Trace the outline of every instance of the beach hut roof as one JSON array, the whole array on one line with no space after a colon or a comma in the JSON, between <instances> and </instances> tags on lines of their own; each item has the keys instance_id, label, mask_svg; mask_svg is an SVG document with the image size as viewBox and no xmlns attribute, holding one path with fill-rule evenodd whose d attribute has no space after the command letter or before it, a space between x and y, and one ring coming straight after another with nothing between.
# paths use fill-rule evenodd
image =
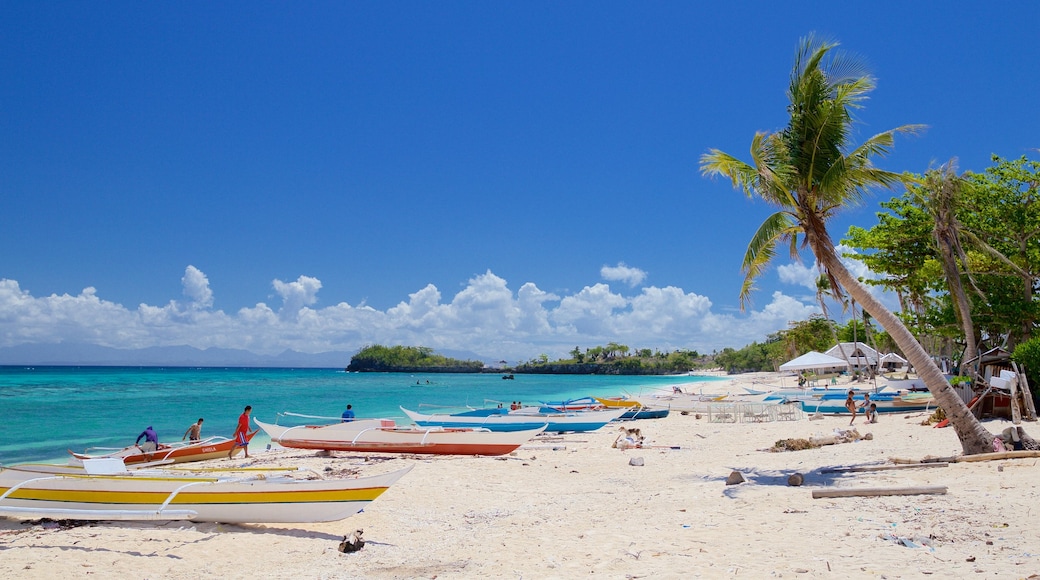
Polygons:
<instances>
[{"instance_id":1,"label":"beach hut roof","mask_svg":"<svg viewBox=\"0 0 1040 580\"><path fill-rule=\"evenodd\" d=\"M880 362L884 364L885 363L895 362L900 363L908 363L907 359L895 353L887 353L881 356Z\"/></svg>"},{"instance_id":2,"label":"beach hut roof","mask_svg":"<svg viewBox=\"0 0 1040 580\"><path fill-rule=\"evenodd\" d=\"M878 363L879 356L877 351L868 345L862 342L840 342L826 351L828 355L842 358L843 360L847 357L851 363L858 366L863 365L874 365Z\"/></svg>"},{"instance_id":3,"label":"beach hut roof","mask_svg":"<svg viewBox=\"0 0 1040 580\"><path fill-rule=\"evenodd\" d=\"M843 368L848 366L845 360L837 358L815 351L811 351L781 365L779 370L786 371L831 368L839 367Z\"/></svg>"}]
</instances>

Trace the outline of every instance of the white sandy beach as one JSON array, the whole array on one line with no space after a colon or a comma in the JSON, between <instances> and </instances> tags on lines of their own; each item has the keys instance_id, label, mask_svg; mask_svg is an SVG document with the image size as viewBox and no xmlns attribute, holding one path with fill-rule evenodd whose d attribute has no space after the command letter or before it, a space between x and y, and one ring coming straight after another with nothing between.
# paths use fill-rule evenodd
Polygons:
<instances>
[{"instance_id":1,"label":"white sandy beach","mask_svg":"<svg viewBox=\"0 0 1040 580\"><path fill-rule=\"evenodd\" d=\"M1039 459L1001 460L871 472L822 473L828 467L883 464L893 457L913 459L960 454L960 446L952 430L920 426L925 414L882 415L878 424L856 426L874 439L793 452L767 453L776 440L826 434L848 425L848 417L757 423L716 423L673 412L667 419L637 421L652 448L621 450L612 447L618 428L611 425L595 433L540 437L508 457L369 456L341 453L330 458L303 451L254 451L252 460L236 459L235 465L299 465L318 471L380 473L415 463L415 469L360 514L340 522L317 524L248 525L98 522L70 528L0 518L0 578L26 578L602 578L807 578L1026 578L1040 573L1040 526L1037 522ZM947 485L946 495L930 495L812 499L811 491L826 488L903 487ZM757 374L710 385L713 392L739 391L742 385L779 384L776 374ZM365 547L357 553L338 553L338 542L354 529L364 529ZM741 471L747 482L727 487L725 480L732 471ZM789 474L805 474L803 486L788 486ZM990 420L986 428L997 434L1009 423ZM1028 433L1040 435L1035 425L1025 424ZM642 458L644 466L629 465L632 458Z\"/></svg>"}]
</instances>

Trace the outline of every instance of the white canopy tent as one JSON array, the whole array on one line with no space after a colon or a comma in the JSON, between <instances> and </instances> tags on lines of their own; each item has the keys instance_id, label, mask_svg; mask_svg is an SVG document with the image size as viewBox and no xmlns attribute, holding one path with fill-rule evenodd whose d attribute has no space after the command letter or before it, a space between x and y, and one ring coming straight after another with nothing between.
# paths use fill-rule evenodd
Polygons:
<instances>
[{"instance_id":1,"label":"white canopy tent","mask_svg":"<svg viewBox=\"0 0 1040 580\"><path fill-rule=\"evenodd\" d=\"M834 357L815 351L811 351L781 365L780 371L816 370L831 369L837 368L842 369L847 369L848 364L845 360Z\"/></svg>"}]
</instances>

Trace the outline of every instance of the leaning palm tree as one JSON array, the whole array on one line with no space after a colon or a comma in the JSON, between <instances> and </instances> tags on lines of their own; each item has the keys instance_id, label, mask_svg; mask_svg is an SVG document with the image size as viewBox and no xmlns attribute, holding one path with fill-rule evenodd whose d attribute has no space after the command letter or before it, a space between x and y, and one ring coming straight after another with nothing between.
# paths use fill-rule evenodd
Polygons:
<instances>
[{"instance_id":1,"label":"leaning palm tree","mask_svg":"<svg viewBox=\"0 0 1040 580\"><path fill-rule=\"evenodd\" d=\"M857 62L834 50L836 44L809 37L801 41L788 91L790 120L781 132L758 132L751 142L751 164L714 148L700 159L703 174L726 176L749 197L757 196L780 209L761 225L749 243L743 262L745 277L740 296L742 308L746 306L755 281L782 243L789 246L792 257L798 258L799 240L813 252L832 284L832 292L847 292L887 330L914 367L950 420L967 455L991 450L993 437L974 417L918 341L894 314L885 308L842 264L825 224L837 211L860 201L871 187L892 187L902 181L900 175L876 168L871 159L888 153L897 133L915 133L923 127L911 124L877 134L856 147L852 147L853 111L859 108L875 85L873 77Z\"/></svg>"},{"instance_id":2,"label":"leaning palm tree","mask_svg":"<svg viewBox=\"0 0 1040 580\"><path fill-rule=\"evenodd\" d=\"M975 329L971 313L971 306L962 277L961 269L967 272L968 284L976 293L985 298L975 284L968 269L968 257L961 244L964 229L956 216L962 180L956 174L955 159L938 169L927 172L921 188L915 191L915 201L931 215L933 223L933 237L948 286L955 314L965 336L965 349L961 361L973 360L978 352Z\"/></svg>"}]
</instances>

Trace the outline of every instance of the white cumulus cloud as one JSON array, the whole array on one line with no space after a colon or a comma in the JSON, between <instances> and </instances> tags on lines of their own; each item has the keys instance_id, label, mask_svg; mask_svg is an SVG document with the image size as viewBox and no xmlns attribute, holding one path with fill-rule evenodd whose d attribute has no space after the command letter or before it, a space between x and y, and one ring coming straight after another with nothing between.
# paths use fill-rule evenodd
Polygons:
<instances>
[{"instance_id":1,"label":"white cumulus cloud","mask_svg":"<svg viewBox=\"0 0 1040 580\"><path fill-rule=\"evenodd\" d=\"M816 308L812 302L776 292L762 309L741 315L716 313L707 297L675 287L644 287L632 295L599 282L562 296L543 291L533 282L523 282L515 292L507 281L489 270L473 277L455 295L445 296L431 283L385 311L341 302L319 308L320 279L303 275L292 281L272 280L272 286L282 304L272 306L262 302L230 313L211 309L216 295L205 273L189 265L182 279L185 304L172 300L164 305L142 304L133 309L100 298L93 287L74 295L33 296L14 280L0 279L0 347L32 343L86 343L126 349L185 345L203 349L213 347L246 350L260 354L277 354L288 349L311 353L338 351L351 352L367 344L408 344L470 351L496 359L523 360L542 353L562 357L576 346L586 348L614 341L634 347L667 350L683 348L707 352L728 346L740 347L787 326L788 321L803 319Z\"/></svg>"},{"instance_id":2,"label":"white cumulus cloud","mask_svg":"<svg viewBox=\"0 0 1040 580\"><path fill-rule=\"evenodd\" d=\"M647 278L647 273L639 268L630 267L622 262L615 266L602 266L599 273L604 280L622 282L626 284L630 287L634 287L642 283Z\"/></svg>"}]
</instances>

